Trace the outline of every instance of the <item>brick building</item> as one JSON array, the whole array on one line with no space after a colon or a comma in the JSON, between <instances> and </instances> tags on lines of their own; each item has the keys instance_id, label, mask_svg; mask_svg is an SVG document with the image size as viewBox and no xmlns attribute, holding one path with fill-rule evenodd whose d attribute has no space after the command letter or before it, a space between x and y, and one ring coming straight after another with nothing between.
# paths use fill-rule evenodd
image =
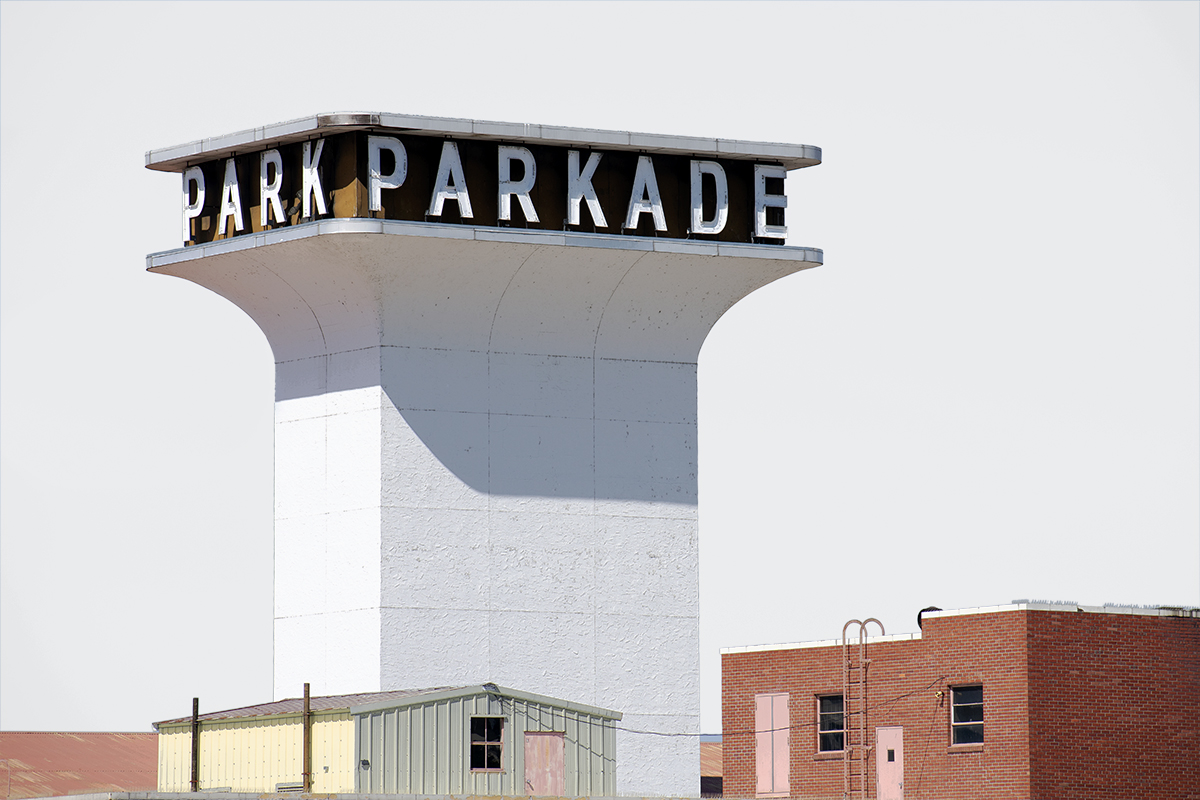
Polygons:
<instances>
[{"instance_id":1,"label":"brick building","mask_svg":"<svg viewBox=\"0 0 1200 800\"><path fill-rule=\"evenodd\" d=\"M846 633L852 645L845 651L840 640L722 650L723 758L724 794L728 797L842 798L849 772L852 789L866 788L868 797L1066 800L1122 798L1200 798L1200 610L1093 607L1052 604L1017 604L987 608L924 612L919 633L866 638L866 701L860 700L853 676L859 673L858 625ZM844 670L844 651L852 668Z\"/></svg>"}]
</instances>

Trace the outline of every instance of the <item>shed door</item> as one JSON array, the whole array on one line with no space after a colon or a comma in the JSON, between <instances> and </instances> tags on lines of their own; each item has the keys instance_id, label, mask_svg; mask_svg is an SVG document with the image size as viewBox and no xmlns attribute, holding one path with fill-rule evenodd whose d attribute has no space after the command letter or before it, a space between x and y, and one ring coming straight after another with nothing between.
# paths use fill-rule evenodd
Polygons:
<instances>
[{"instance_id":1,"label":"shed door","mask_svg":"<svg viewBox=\"0 0 1200 800\"><path fill-rule=\"evenodd\" d=\"M560 797L565 796L565 749L563 732L533 732L525 731L524 736L524 756L525 790L528 795Z\"/></svg>"},{"instance_id":2,"label":"shed door","mask_svg":"<svg viewBox=\"0 0 1200 800\"><path fill-rule=\"evenodd\" d=\"M903 800L904 796L903 788L904 770L903 727L876 727L876 771L878 783L877 797L881 800Z\"/></svg>"}]
</instances>

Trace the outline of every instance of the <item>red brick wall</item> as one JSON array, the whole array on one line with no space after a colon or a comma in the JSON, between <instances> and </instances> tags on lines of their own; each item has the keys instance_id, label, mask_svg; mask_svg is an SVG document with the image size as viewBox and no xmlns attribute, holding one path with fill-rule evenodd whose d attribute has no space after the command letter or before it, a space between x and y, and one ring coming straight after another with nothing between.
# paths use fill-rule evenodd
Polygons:
<instances>
[{"instance_id":1,"label":"red brick wall","mask_svg":"<svg viewBox=\"0 0 1200 800\"><path fill-rule=\"evenodd\" d=\"M951 797L978 800L1010 800L1030 797L1028 761L1025 612L1018 611L925 619L922 640L870 644L869 733L873 742L875 727L898 725L904 727L904 796L910 800ZM792 796L808 798L841 798L843 785L842 756L817 753L815 696L842 693L841 646L727 654L722 657L724 788L726 798L755 796L754 694L788 691L792 728L790 778ZM981 683L984 687L985 743L977 746L951 746L949 730L949 686ZM871 757L869 784L874 790L874 761Z\"/></svg>"},{"instance_id":2,"label":"red brick wall","mask_svg":"<svg viewBox=\"0 0 1200 800\"><path fill-rule=\"evenodd\" d=\"M1028 624L1032 787L1032 797L1059 800L1100 800L1141 797L1168 800L1200 797L1200 619L1108 614L1031 612Z\"/></svg>"},{"instance_id":3,"label":"red brick wall","mask_svg":"<svg viewBox=\"0 0 1200 800\"><path fill-rule=\"evenodd\" d=\"M926 618L923 639L871 645L869 729L896 724L904 728L905 798L1104 800L1111 798L1200 799L1200 619L1065 611L1011 611ZM842 692L841 647L834 646L723 655L724 782L727 797L754 797L754 694L789 692L791 739L790 785L793 797L840 797L843 784L842 758L817 753L815 696ZM949 686L976 683L984 686L985 742L978 747L949 745Z\"/></svg>"}]
</instances>

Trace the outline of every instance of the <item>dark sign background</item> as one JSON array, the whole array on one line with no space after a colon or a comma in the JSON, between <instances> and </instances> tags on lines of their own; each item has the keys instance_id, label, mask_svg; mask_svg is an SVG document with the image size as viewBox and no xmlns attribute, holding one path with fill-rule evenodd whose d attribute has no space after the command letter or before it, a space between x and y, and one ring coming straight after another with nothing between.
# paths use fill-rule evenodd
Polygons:
<instances>
[{"instance_id":1,"label":"dark sign background","mask_svg":"<svg viewBox=\"0 0 1200 800\"><path fill-rule=\"evenodd\" d=\"M324 218L379 218L410 221L551 230L569 230L613 234L739 242L753 242L753 167L756 162L696 156L700 160L716 160L725 170L729 195L729 212L725 229L718 235L690 235L690 157L647 153L653 161L668 230L656 231L650 214L641 214L636 229L623 229L640 152L605 150L592 182L607 220L607 227L596 227L586 201L581 201L580 226L567 226L567 147L518 143L532 152L537 164L537 181L529 194L540 221L527 221L516 197L512 197L510 222L497 220L498 148L503 142L359 131L326 136L319 169L327 213L318 216L314 198L311 218L302 218L302 142L279 146L284 175L280 194L285 220L276 220L272 211L266 230ZM407 176L401 188L382 190L382 211L369 212L367 136L389 135L402 141L407 153ZM456 202L447 200L439 217L427 215L444 140L457 143L474 216L464 221ZM207 195L201 215L191 221L188 245L239 235L229 218L225 235L217 235L226 159L202 163ZM245 234L263 230L260 220L259 162L261 151L235 156ZM712 177L703 175L705 219L711 218L715 207L715 186ZM784 209L767 208L769 224L784 225ZM394 167L392 156L386 149L382 154L381 173L388 174ZM783 180L768 180L768 193L783 194ZM523 164L513 161L511 180L521 180ZM580 167L585 166L592 151L580 147ZM759 243L782 244L782 239L758 239Z\"/></svg>"}]
</instances>

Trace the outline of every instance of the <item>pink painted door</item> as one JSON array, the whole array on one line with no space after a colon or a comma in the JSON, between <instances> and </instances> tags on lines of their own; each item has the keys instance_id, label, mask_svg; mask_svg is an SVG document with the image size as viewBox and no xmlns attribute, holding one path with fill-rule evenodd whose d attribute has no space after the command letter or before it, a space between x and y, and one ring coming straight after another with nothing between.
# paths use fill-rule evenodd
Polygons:
<instances>
[{"instance_id":1,"label":"pink painted door","mask_svg":"<svg viewBox=\"0 0 1200 800\"><path fill-rule=\"evenodd\" d=\"M878 800L904 800L903 726L876 728L876 754L877 794Z\"/></svg>"},{"instance_id":2,"label":"pink painted door","mask_svg":"<svg viewBox=\"0 0 1200 800\"><path fill-rule=\"evenodd\" d=\"M524 736L524 757L525 789L526 795L561 797L565 796L565 763L564 732L533 732L525 731Z\"/></svg>"},{"instance_id":3,"label":"pink painted door","mask_svg":"<svg viewBox=\"0 0 1200 800\"><path fill-rule=\"evenodd\" d=\"M786 693L755 695L756 797L786 797L790 795L789 776L789 720L788 697Z\"/></svg>"}]
</instances>

